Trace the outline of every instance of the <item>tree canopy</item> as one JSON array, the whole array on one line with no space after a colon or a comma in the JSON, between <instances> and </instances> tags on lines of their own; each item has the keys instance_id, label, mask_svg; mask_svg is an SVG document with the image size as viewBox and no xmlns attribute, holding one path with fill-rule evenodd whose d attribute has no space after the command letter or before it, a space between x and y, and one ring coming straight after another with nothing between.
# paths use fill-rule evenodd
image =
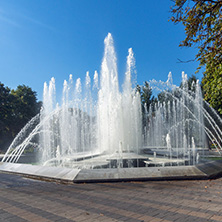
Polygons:
<instances>
[{"instance_id":1,"label":"tree canopy","mask_svg":"<svg viewBox=\"0 0 222 222\"><path fill-rule=\"evenodd\" d=\"M141 98L142 108L143 112L144 112L145 107L148 112L150 106L151 105L154 103L154 96L152 94L152 89L147 81L145 81L144 86L141 86L137 85L137 90L140 94Z\"/></svg>"},{"instance_id":2,"label":"tree canopy","mask_svg":"<svg viewBox=\"0 0 222 222\"><path fill-rule=\"evenodd\" d=\"M16 90L11 90L0 82L0 150L4 151L9 145L17 134L26 123L34 116L39 113L41 106L41 102L38 102L36 93L30 87L23 85L19 85Z\"/></svg>"},{"instance_id":3,"label":"tree canopy","mask_svg":"<svg viewBox=\"0 0 222 222\"><path fill-rule=\"evenodd\" d=\"M211 106L217 110L222 115L222 88L221 84L222 74L222 70L221 66L222 62L222 0L173 0L174 4L171 9L172 15L173 15L171 19L175 24L180 23L184 24L186 37L180 44L181 47L185 46L186 47L197 46L199 50L197 54L195 59L199 61L199 69L203 66L205 69L204 76L202 82L204 92L204 96L205 100L209 102Z\"/></svg>"},{"instance_id":4,"label":"tree canopy","mask_svg":"<svg viewBox=\"0 0 222 222\"><path fill-rule=\"evenodd\" d=\"M207 68L207 72L204 75L202 82L204 93L204 97L210 104L213 108L219 112L219 114L222 114L222 64L217 68L213 69L211 68Z\"/></svg>"},{"instance_id":5,"label":"tree canopy","mask_svg":"<svg viewBox=\"0 0 222 222\"><path fill-rule=\"evenodd\" d=\"M215 66L222 63L222 0L174 0L174 5L172 8L173 17L170 19L175 23L183 22L182 23L185 27L186 38L181 42L180 46L186 46L190 47L197 44L199 51L195 58L200 61L200 65L204 65L210 63L214 63Z\"/></svg>"}]
</instances>

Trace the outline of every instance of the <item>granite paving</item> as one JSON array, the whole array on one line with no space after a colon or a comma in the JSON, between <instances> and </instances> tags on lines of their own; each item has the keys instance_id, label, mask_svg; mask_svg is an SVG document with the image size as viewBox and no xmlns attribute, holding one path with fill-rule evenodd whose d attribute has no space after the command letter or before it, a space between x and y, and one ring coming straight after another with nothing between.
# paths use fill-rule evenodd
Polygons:
<instances>
[{"instance_id":1,"label":"granite paving","mask_svg":"<svg viewBox=\"0 0 222 222\"><path fill-rule=\"evenodd\" d=\"M0 220L5 222L10 221L14 222L25 221L41 222L42 221L62 221L95 222L100 221L109 222L114 221L141 222L150 221L155 222L166 221L198 221L202 222L209 221L222 221L222 178L214 180L189 180L167 181L126 182L94 183L65 184L35 180L16 175L4 173L0 173Z\"/></svg>"}]
</instances>

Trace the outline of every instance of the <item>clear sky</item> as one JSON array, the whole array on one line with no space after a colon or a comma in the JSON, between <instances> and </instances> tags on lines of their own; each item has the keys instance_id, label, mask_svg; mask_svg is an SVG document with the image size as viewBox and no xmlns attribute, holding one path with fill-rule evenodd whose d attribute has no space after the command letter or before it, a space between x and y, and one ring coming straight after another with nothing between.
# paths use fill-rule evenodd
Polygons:
<instances>
[{"instance_id":1,"label":"clear sky","mask_svg":"<svg viewBox=\"0 0 222 222\"><path fill-rule=\"evenodd\" d=\"M185 63L178 63L177 59L186 60L194 59L197 49L193 48L178 48L179 42L185 38L184 28L181 24L175 26L172 22L168 21L171 16L170 11L170 7L173 3L169 0L0 0L0 80L4 85L14 89L19 85L24 84L30 87L37 92L39 100L42 100L43 83L55 76L57 92L60 94L64 79L69 79L69 74L73 74L74 79L80 78L84 80L87 70L92 78L95 70L100 72L104 46L104 39L109 32L113 35L117 55L120 84L122 83L125 71L128 48L132 47L135 54L138 84L143 84L144 81L153 79L166 81L169 71L172 71L174 83L178 85L181 80L181 72L185 71L189 76L195 73L198 64L197 62ZM201 72L197 77L202 78Z\"/></svg>"}]
</instances>

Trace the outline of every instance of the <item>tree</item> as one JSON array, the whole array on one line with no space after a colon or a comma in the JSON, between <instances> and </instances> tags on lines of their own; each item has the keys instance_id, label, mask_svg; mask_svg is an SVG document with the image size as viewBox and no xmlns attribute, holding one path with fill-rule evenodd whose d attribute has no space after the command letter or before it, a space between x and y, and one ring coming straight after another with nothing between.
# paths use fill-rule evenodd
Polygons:
<instances>
[{"instance_id":1,"label":"tree","mask_svg":"<svg viewBox=\"0 0 222 222\"><path fill-rule=\"evenodd\" d=\"M30 87L23 85L19 85L16 90L12 90L11 93L14 97L14 103L16 110L14 110L15 120L16 124L17 124L19 129L20 129L34 116L38 113L39 113L41 107L41 103L37 101L36 91L35 93Z\"/></svg>"},{"instance_id":2,"label":"tree","mask_svg":"<svg viewBox=\"0 0 222 222\"><path fill-rule=\"evenodd\" d=\"M9 88L4 86L5 85L0 82L0 124L1 122L0 127L2 128L0 128L2 131L4 124L4 122L7 121L7 116L8 118L7 114L10 108L10 102L9 104L10 98L9 100L10 96L10 90Z\"/></svg>"},{"instance_id":3,"label":"tree","mask_svg":"<svg viewBox=\"0 0 222 222\"><path fill-rule=\"evenodd\" d=\"M24 125L34 116L39 113L41 106L41 102L37 101L36 93L30 87L23 85L18 86L16 90L11 90L7 87L4 86L4 84L0 83L0 150L5 150L9 145Z\"/></svg>"},{"instance_id":4,"label":"tree","mask_svg":"<svg viewBox=\"0 0 222 222\"><path fill-rule=\"evenodd\" d=\"M212 68L208 68L209 65L207 65L207 69L206 67L207 72L205 72L204 77L202 81L203 88L204 92L204 96L205 100L209 102L212 107L220 113L218 114L222 114L222 65L221 65L213 70Z\"/></svg>"},{"instance_id":5,"label":"tree","mask_svg":"<svg viewBox=\"0 0 222 222\"><path fill-rule=\"evenodd\" d=\"M145 106L148 112L150 106L154 101L154 96L152 96L152 89L147 81L146 80L143 87L142 85L142 87L138 85L137 87L137 91L139 92L141 96L141 100L143 112L144 112Z\"/></svg>"},{"instance_id":6,"label":"tree","mask_svg":"<svg viewBox=\"0 0 222 222\"><path fill-rule=\"evenodd\" d=\"M7 141L11 141L12 138L10 132L10 126L12 121L11 104L11 100L10 89L0 82L0 149L6 145Z\"/></svg>"},{"instance_id":7,"label":"tree","mask_svg":"<svg viewBox=\"0 0 222 222\"><path fill-rule=\"evenodd\" d=\"M210 63L214 63L215 66L222 63L222 0L174 0L174 5L171 10L173 14L171 20L175 23L181 22L185 27L186 38L181 42L180 46L186 46L190 47L194 45L194 44L198 44L199 51L195 58L200 61L200 65L204 65Z\"/></svg>"},{"instance_id":8,"label":"tree","mask_svg":"<svg viewBox=\"0 0 222 222\"><path fill-rule=\"evenodd\" d=\"M202 82L204 93L204 98L209 102L211 106L217 109L220 114L222 114L222 109L221 102L222 94L221 87L218 86L218 83L220 83L222 75L221 71L222 57L222 0L174 0L174 6L170 9L173 15L171 20L176 24L181 22L185 27L185 32L186 36L179 46L191 47L192 46L197 45L199 50L195 59L199 61L199 65L198 69L204 66L205 68L204 76ZM215 90L216 88L221 90L216 92ZM212 96L217 97L212 100Z\"/></svg>"}]
</instances>

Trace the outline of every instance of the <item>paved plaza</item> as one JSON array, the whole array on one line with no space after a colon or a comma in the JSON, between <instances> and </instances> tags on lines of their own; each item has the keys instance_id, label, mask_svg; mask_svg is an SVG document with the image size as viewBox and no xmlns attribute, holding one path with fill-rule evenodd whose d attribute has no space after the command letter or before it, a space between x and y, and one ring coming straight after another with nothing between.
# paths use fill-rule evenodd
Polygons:
<instances>
[{"instance_id":1,"label":"paved plaza","mask_svg":"<svg viewBox=\"0 0 222 222\"><path fill-rule=\"evenodd\" d=\"M222 221L222 179L212 180L161 181L132 182L73 184L61 184L53 182L47 182L29 179L16 175L0 173L0 220L5 222L10 221L16 222L23 221L60 221L64 222L69 221L83 221L88 222L95 221L102 221L106 222L115 221L130 221L134 222L151 221Z\"/></svg>"}]
</instances>

